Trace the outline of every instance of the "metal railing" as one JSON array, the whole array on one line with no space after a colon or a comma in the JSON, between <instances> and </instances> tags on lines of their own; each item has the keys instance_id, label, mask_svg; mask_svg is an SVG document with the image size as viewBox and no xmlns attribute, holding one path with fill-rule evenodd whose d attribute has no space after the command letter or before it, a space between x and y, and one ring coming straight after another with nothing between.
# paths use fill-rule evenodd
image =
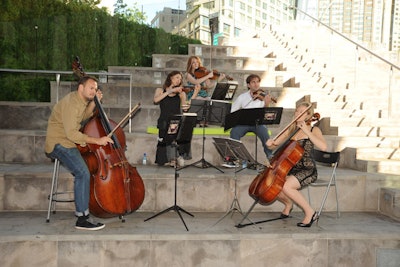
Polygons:
<instances>
[{"instance_id":1,"label":"metal railing","mask_svg":"<svg viewBox=\"0 0 400 267\"><path fill-rule=\"evenodd\" d=\"M0 68L0 72L19 73L43 74L53 74L55 75L56 83L56 102L58 102L59 98L59 94L61 75L73 75L73 71L66 71L44 70L38 70L18 69L14 69ZM99 77L106 76L129 76L130 81L129 84L129 109L128 113L133 107L132 106L132 73L121 73L99 72L85 72L86 74L91 75L98 75ZM132 132L132 128L131 119L129 119L129 127L128 132L130 133Z\"/></svg>"},{"instance_id":2,"label":"metal railing","mask_svg":"<svg viewBox=\"0 0 400 267\"><path fill-rule=\"evenodd\" d=\"M396 74L399 76L400 66L393 63L374 52L362 45L353 40L326 24L294 6L291 6L290 9L295 10L309 18L314 22L316 22L318 26L321 25L327 29L333 34L333 33L342 38L350 44L354 45L355 49L354 53L355 57L354 70L354 78L353 87L357 89L359 85L358 82L360 78L365 78L369 76L366 72L364 76L360 72L359 59L360 51L364 51L372 58L371 61L373 60L388 67L388 71L387 98L387 102L388 118L392 118L391 117L393 113L394 107L392 102L394 98L394 93L391 88L396 88L395 82L396 82ZM333 61L333 57L334 58L333 54L336 48L332 43L331 45L331 57ZM376 79L385 79L379 76L378 72L376 75ZM382 80L382 85L384 81ZM397 73L394 73L395 70Z\"/></svg>"}]
</instances>

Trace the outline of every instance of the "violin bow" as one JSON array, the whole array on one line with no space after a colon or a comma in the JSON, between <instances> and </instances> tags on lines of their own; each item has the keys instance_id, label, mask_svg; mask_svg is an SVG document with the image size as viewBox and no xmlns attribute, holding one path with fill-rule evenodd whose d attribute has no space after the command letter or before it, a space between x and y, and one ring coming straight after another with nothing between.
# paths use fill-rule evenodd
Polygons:
<instances>
[{"instance_id":1,"label":"violin bow","mask_svg":"<svg viewBox=\"0 0 400 267\"><path fill-rule=\"evenodd\" d=\"M284 129L273 138L274 141L278 138L286 131L287 131L290 126L294 123L311 108L313 104L311 102L308 107L300 114L289 123Z\"/></svg>"}]
</instances>

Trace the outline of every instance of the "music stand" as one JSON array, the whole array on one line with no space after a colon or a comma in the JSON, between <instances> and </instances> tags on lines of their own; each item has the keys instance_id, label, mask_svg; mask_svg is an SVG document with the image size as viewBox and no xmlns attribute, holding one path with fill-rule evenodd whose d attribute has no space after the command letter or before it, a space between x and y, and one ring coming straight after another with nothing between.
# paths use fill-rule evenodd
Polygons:
<instances>
[{"instance_id":1,"label":"music stand","mask_svg":"<svg viewBox=\"0 0 400 267\"><path fill-rule=\"evenodd\" d=\"M197 121L203 121L205 126L209 120L210 116L211 117L213 101L211 100L206 100L192 99L191 102L190 107L190 111L197 115ZM185 166L180 168L183 169L192 166L203 168L213 167L223 173L225 172L213 165L209 162L205 160L204 156L205 152L205 127L203 127L203 131L202 136L203 136L202 145L202 158L199 160L191 164ZM220 122L222 121L222 115L220 115L221 117L216 119Z\"/></svg>"},{"instance_id":2,"label":"music stand","mask_svg":"<svg viewBox=\"0 0 400 267\"><path fill-rule=\"evenodd\" d=\"M178 143L183 142L190 142L192 138L193 133L193 129L196 123L196 118L197 114L185 113L181 115L175 115L169 119L169 124L166 139L166 141L171 143L175 150L175 157L178 158L178 153L177 149ZM175 162L174 171L174 192L174 205L144 220L147 221L167 212L172 211L177 212L187 231L189 231L187 226L180 212L181 211L187 214L192 217L194 217L194 215L188 212L179 206L177 204L177 178L179 177L178 168L177 164Z\"/></svg>"},{"instance_id":3,"label":"music stand","mask_svg":"<svg viewBox=\"0 0 400 267\"><path fill-rule=\"evenodd\" d=\"M254 160L244 145L241 141L229 138L221 138L213 137L214 141L214 145L219 153L223 158L228 157L234 158L241 161L245 160L249 162L254 162ZM239 172L235 170L235 175L234 180L235 186L234 193L234 197L229 210L213 225L217 224L221 221L229 214L233 215L235 211L239 212L243 216L244 216L239 203L237 195L237 177L236 173Z\"/></svg>"},{"instance_id":4,"label":"music stand","mask_svg":"<svg viewBox=\"0 0 400 267\"><path fill-rule=\"evenodd\" d=\"M258 125L263 125L267 124L270 125L275 124L279 124L282 116L283 108L281 107L267 107L263 108L241 109L227 115L226 114L224 129L225 131L237 125L254 125L257 131ZM258 163L257 156L257 136L255 133L255 163L248 166L256 165L255 166L263 164Z\"/></svg>"},{"instance_id":5,"label":"music stand","mask_svg":"<svg viewBox=\"0 0 400 267\"><path fill-rule=\"evenodd\" d=\"M236 92L238 85L237 83L231 83L227 82L229 83L217 83L212 94L211 99L216 100L232 100Z\"/></svg>"}]
</instances>

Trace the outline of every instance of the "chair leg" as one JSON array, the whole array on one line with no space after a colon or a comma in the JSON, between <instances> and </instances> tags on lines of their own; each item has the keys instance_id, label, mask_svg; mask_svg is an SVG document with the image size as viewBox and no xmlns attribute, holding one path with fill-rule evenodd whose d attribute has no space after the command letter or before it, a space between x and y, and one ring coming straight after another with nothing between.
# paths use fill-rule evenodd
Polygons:
<instances>
[{"instance_id":1,"label":"chair leg","mask_svg":"<svg viewBox=\"0 0 400 267\"><path fill-rule=\"evenodd\" d=\"M55 159L52 177L52 181L51 186L50 193L48 197L49 201L48 210L47 215L46 222L49 222L50 220L50 216L51 210L55 210L55 203L54 196L57 191L58 180L59 172L59 167L60 163L58 159Z\"/></svg>"},{"instance_id":2,"label":"chair leg","mask_svg":"<svg viewBox=\"0 0 400 267\"><path fill-rule=\"evenodd\" d=\"M335 192L336 200L337 214L337 218L341 217L340 216L339 202L338 197L337 187L336 174L334 178Z\"/></svg>"},{"instance_id":3,"label":"chair leg","mask_svg":"<svg viewBox=\"0 0 400 267\"><path fill-rule=\"evenodd\" d=\"M311 206L311 196L310 191L310 187L308 184L307 189L308 199Z\"/></svg>"}]
</instances>

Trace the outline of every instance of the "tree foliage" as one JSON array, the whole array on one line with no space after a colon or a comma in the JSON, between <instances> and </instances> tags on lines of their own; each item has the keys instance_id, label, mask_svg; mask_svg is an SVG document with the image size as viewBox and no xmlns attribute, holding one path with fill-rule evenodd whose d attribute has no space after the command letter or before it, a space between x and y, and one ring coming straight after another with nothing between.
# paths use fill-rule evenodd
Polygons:
<instances>
[{"instance_id":1,"label":"tree foliage","mask_svg":"<svg viewBox=\"0 0 400 267\"><path fill-rule=\"evenodd\" d=\"M105 70L109 66L151 66L151 54L187 54L188 43L200 43L197 41L170 34L161 29L150 28L142 23L145 17L136 7L127 8L122 0L118 1L115 7L117 12L113 17L103 8L96 7L100 0L2 0L2 8L0 12L0 68L42 70L71 70L71 63L75 56L79 55L85 66L85 71L94 71ZM9 81L10 77L0 73L0 100L14 100L15 94L8 92L15 90L16 84ZM29 79L21 79L31 81L19 84L21 98L28 100L35 99L43 101L47 94L32 90L32 96L23 90L33 82ZM43 85L42 81L37 83Z\"/></svg>"}]
</instances>

